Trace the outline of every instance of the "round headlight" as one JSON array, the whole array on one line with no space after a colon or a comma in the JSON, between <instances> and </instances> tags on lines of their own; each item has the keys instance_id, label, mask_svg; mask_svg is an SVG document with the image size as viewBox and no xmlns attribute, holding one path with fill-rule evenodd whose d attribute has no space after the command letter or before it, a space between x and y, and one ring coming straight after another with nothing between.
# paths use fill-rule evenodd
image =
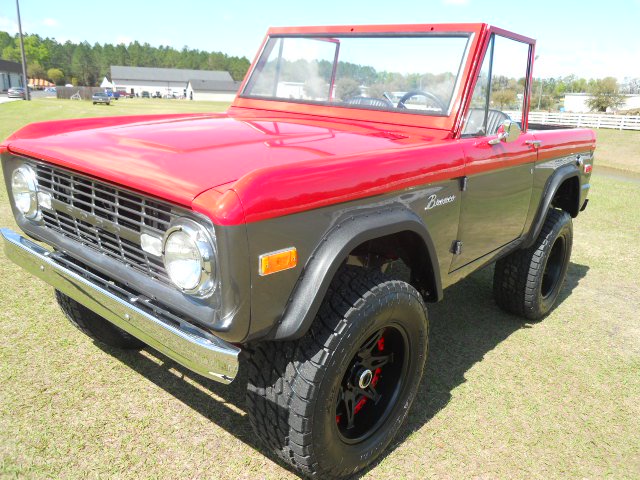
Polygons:
<instances>
[{"instance_id":1,"label":"round headlight","mask_svg":"<svg viewBox=\"0 0 640 480\"><path fill-rule=\"evenodd\" d=\"M202 226L195 222L187 219L180 219L171 226L165 234L163 246L163 257L165 268L172 282L185 293L204 296L212 292L215 285L213 278L215 266L214 248L207 232Z\"/></svg>"},{"instance_id":2,"label":"round headlight","mask_svg":"<svg viewBox=\"0 0 640 480\"><path fill-rule=\"evenodd\" d=\"M11 184L12 194L16 208L27 218L32 219L36 218L39 213L37 201L37 182L35 173L31 167L24 165L13 171Z\"/></svg>"}]
</instances>

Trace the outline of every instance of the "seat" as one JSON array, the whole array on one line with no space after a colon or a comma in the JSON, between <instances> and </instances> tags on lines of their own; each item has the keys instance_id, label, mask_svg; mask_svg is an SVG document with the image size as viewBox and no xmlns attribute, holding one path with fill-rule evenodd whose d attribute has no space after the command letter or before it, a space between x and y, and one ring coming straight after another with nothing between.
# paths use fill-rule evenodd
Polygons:
<instances>
[{"instance_id":1,"label":"seat","mask_svg":"<svg viewBox=\"0 0 640 480\"><path fill-rule=\"evenodd\" d=\"M510 119L508 115L501 111L493 109L489 109L488 113L487 122L487 135L491 135L496 134L499 127L505 120Z\"/></svg>"},{"instance_id":2,"label":"seat","mask_svg":"<svg viewBox=\"0 0 640 480\"><path fill-rule=\"evenodd\" d=\"M469 136L481 134L490 135L496 134L499 127L505 120L510 119L508 115L501 111L493 109L488 110L486 129L483 129L484 117L484 109L480 108L471 108L469 111L462 135L465 136Z\"/></svg>"}]
</instances>

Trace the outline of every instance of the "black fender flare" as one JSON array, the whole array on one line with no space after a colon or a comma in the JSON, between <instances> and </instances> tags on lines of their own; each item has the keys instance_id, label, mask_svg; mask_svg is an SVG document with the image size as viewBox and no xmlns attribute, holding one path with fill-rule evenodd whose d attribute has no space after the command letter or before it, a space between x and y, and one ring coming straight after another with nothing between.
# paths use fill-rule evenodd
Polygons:
<instances>
[{"instance_id":1,"label":"black fender flare","mask_svg":"<svg viewBox=\"0 0 640 480\"><path fill-rule=\"evenodd\" d=\"M431 260L434 290L433 295L437 300L442 299L442 289L440 275L434 243L425 225L419 216L405 206L393 206L369 210L365 213L356 213L345 217L333 226L323 238L308 260L291 294L281 319L268 335L270 339L279 340L300 338L306 333L313 321L325 296L329 286L339 268L352 250L364 242L388 235L405 231L413 232L421 238Z\"/></svg>"},{"instance_id":2,"label":"black fender flare","mask_svg":"<svg viewBox=\"0 0 640 480\"><path fill-rule=\"evenodd\" d=\"M535 242L541 231L549 208L556 193L562 184L567 180L574 177L579 179L580 175L578 167L573 163L558 168L546 181L540 203L528 234L525 238L521 248L528 248ZM579 203L579 198L575 201ZM576 207L576 212L580 209Z\"/></svg>"}]
</instances>

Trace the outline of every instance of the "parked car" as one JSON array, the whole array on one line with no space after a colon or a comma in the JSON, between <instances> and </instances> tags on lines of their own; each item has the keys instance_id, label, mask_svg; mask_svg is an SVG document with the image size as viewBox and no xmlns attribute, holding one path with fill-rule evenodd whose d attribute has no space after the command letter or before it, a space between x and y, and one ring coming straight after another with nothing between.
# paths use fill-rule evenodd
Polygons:
<instances>
[{"instance_id":1,"label":"parked car","mask_svg":"<svg viewBox=\"0 0 640 480\"><path fill-rule=\"evenodd\" d=\"M73 324L96 341L115 348L138 349L147 344L200 375L227 384L235 379L241 361L246 371L246 412L258 438L299 473L321 479L349 477L381 456L402 424L416 395L428 355L428 304L442 300L449 285L494 262L493 293L497 306L511 313L515 322L541 320L556 306L566 275L573 243L573 219L586 208L595 148L595 133L587 129L532 130L528 124L535 40L485 24L271 28L232 106L225 114L104 118L38 123L12 134L0 147L4 175L15 220L26 236L3 228L6 256L55 288L58 304ZM273 66L300 63L328 68L295 68L280 78ZM364 95L357 67L373 78L366 91L380 94ZM510 113L494 108L506 99ZM533 365L516 357L526 371ZM341 69L343 60L354 68Z\"/></svg>"},{"instance_id":2,"label":"parked car","mask_svg":"<svg viewBox=\"0 0 640 480\"><path fill-rule=\"evenodd\" d=\"M18 98L25 99L26 97L25 88L21 87L13 87L9 89L7 93L9 98Z\"/></svg>"},{"instance_id":3,"label":"parked car","mask_svg":"<svg viewBox=\"0 0 640 480\"><path fill-rule=\"evenodd\" d=\"M142 91L141 94L141 98L149 98L151 97L149 92L147 91Z\"/></svg>"},{"instance_id":4,"label":"parked car","mask_svg":"<svg viewBox=\"0 0 640 480\"><path fill-rule=\"evenodd\" d=\"M97 103L103 104L110 105L111 99L111 98L107 93L103 92L97 92L92 95L92 100L94 105L99 104Z\"/></svg>"}]
</instances>

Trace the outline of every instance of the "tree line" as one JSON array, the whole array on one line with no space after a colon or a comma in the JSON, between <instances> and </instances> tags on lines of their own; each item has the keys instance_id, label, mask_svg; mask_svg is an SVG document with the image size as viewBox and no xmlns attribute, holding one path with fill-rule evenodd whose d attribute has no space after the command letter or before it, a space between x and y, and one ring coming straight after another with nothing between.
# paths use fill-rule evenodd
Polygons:
<instances>
[{"instance_id":1,"label":"tree line","mask_svg":"<svg viewBox=\"0 0 640 480\"><path fill-rule=\"evenodd\" d=\"M43 38L35 34L28 34L23 37L29 78L40 78L49 80L58 85L70 83L74 85L98 86L104 76L110 77L110 65L174 68L202 70L217 70L228 71L235 80L242 80L250 65L249 60L245 57L230 56L221 52L190 49L185 46L181 51L169 46L154 47L147 43L132 42L127 45L123 44L97 43L92 45L87 42L76 43L69 41L62 43L52 38ZM20 62L21 58L18 35L11 36L6 32L0 31L0 58Z\"/></svg>"},{"instance_id":2,"label":"tree line","mask_svg":"<svg viewBox=\"0 0 640 480\"><path fill-rule=\"evenodd\" d=\"M613 77L607 77L600 79L587 79L578 77L574 75L566 76L566 77L535 79L532 86L531 108L543 110L557 110L561 107L564 96L568 93L585 93L590 94L587 104L591 110L603 112L608 108L617 109L624 105L624 94L640 94L640 78L628 78L620 83Z\"/></svg>"}]
</instances>

